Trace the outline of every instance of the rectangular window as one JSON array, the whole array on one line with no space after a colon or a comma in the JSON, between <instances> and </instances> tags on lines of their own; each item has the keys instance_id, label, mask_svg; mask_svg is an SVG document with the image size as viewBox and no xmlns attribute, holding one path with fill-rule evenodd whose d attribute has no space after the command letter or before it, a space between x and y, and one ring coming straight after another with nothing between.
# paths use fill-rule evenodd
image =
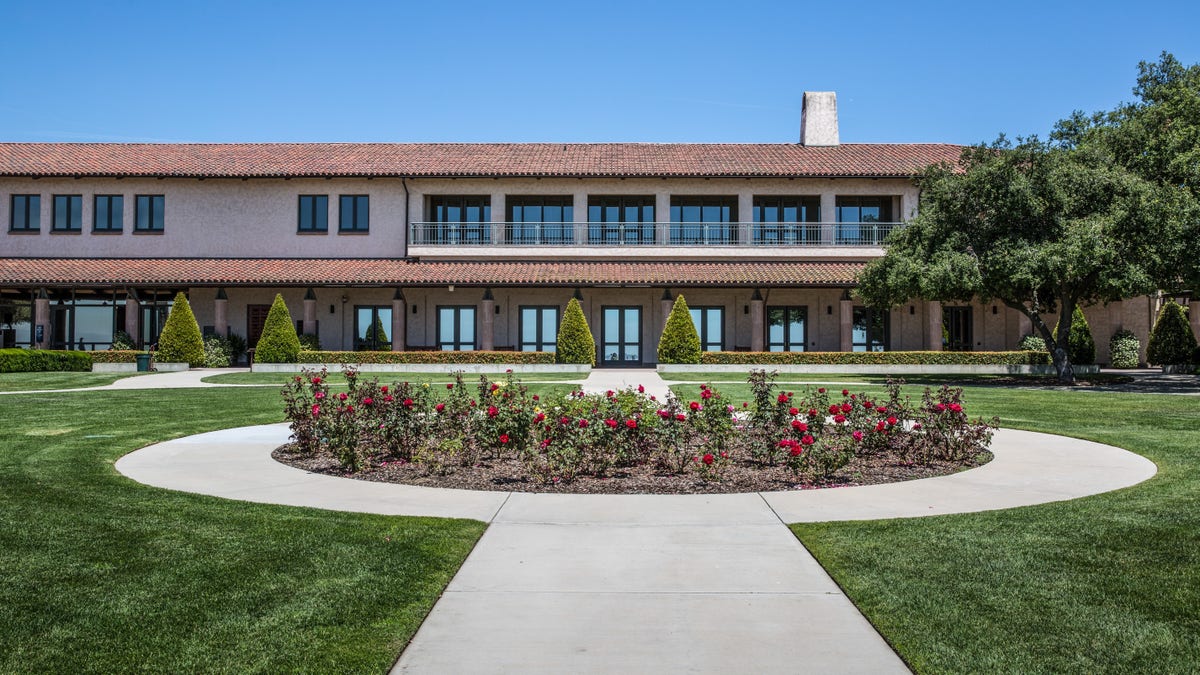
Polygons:
<instances>
[{"instance_id":1,"label":"rectangular window","mask_svg":"<svg viewBox=\"0 0 1200 675\"><path fill-rule=\"evenodd\" d=\"M438 348L442 351L471 351L475 349L476 308L472 306L439 306L437 331L438 337Z\"/></svg>"},{"instance_id":2,"label":"rectangular window","mask_svg":"<svg viewBox=\"0 0 1200 675\"><path fill-rule=\"evenodd\" d=\"M365 195L340 195L339 232L369 232L369 197Z\"/></svg>"},{"instance_id":3,"label":"rectangular window","mask_svg":"<svg viewBox=\"0 0 1200 675\"><path fill-rule=\"evenodd\" d=\"M656 200L654 196L615 196L606 195L588 197L588 240L589 244L642 245L655 243L655 206Z\"/></svg>"},{"instance_id":4,"label":"rectangular window","mask_svg":"<svg viewBox=\"0 0 1200 675\"><path fill-rule=\"evenodd\" d=\"M724 307L691 307L689 309L692 319L700 338L701 351L723 351L723 327Z\"/></svg>"},{"instance_id":5,"label":"rectangular window","mask_svg":"<svg viewBox=\"0 0 1200 675\"><path fill-rule=\"evenodd\" d=\"M162 232L164 228L164 217L165 197L161 195L137 195L135 203L135 232Z\"/></svg>"},{"instance_id":6,"label":"rectangular window","mask_svg":"<svg viewBox=\"0 0 1200 675\"><path fill-rule=\"evenodd\" d=\"M860 352L865 351L887 351L890 347L890 312L886 310L879 310L867 307L855 306L853 310L852 319L852 351Z\"/></svg>"},{"instance_id":7,"label":"rectangular window","mask_svg":"<svg viewBox=\"0 0 1200 675\"><path fill-rule=\"evenodd\" d=\"M881 245L890 231L893 219L892 208L892 196L866 196L844 197L838 196L835 200L837 216L835 239L836 243L850 245Z\"/></svg>"},{"instance_id":8,"label":"rectangular window","mask_svg":"<svg viewBox=\"0 0 1200 675\"><path fill-rule=\"evenodd\" d=\"M491 244L491 219L490 196L478 196L450 195L428 197L428 221L416 234L421 241L412 243L478 245Z\"/></svg>"},{"instance_id":9,"label":"rectangular window","mask_svg":"<svg viewBox=\"0 0 1200 675\"><path fill-rule=\"evenodd\" d=\"M79 232L82 228L82 195L54 195L53 203L52 231L63 232Z\"/></svg>"},{"instance_id":10,"label":"rectangular window","mask_svg":"<svg viewBox=\"0 0 1200 675\"><path fill-rule=\"evenodd\" d=\"M391 350L392 310L391 306L355 306L355 337L354 350L359 351L386 351Z\"/></svg>"},{"instance_id":11,"label":"rectangular window","mask_svg":"<svg viewBox=\"0 0 1200 675\"><path fill-rule=\"evenodd\" d=\"M328 197L324 195L300 195L298 213L298 232L327 232L328 208Z\"/></svg>"},{"instance_id":12,"label":"rectangular window","mask_svg":"<svg viewBox=\"0 0 1200 675\"><path fill-rule=\"evenodd\" d=\"M766 341L768 351L775 352L796 352L805 351L806 341L807 307L801 306L775 306L766 308L766 328L767 332Z\"/></svg>"},{"instance_id":13,"label":"rectangular window","mask_svg":"<svg viewBox=\"0 0 1200 675\"><path fill-rule=\"evenodd\" d=\"M820 198L800 196L761 196L754 198L753 212L753 239L755 243L817 243L821 242L820 221Z\"/></svg>"},{"instance_id":14,"label":"rectangular window","mask_svg":"<svg viewBox=\"0 0 1200 675\"><path fill-rule=\"evenodd\" d=\"M943 349L947 351L973 351L973 319L972 306L945 306L943 310Z\"/></svg>"},{"instance_id":15,"label":"rectangular window","mask_svg":"<svg viewBox=\"0 0 1200 675\"><path fill-rule=\"evenodd\" d=\"M93 231L98 232L121 232L123 228L123 195L96 195L94 198Z\"/></svg>"},{"instance_id":16,"label":"rectangular window","mask_svg":"<svg viewBox=\"0 0 1200 675\"><path fill-rule=\"evenodd\" d=\"M10 231L35 232L40 231L40 195L13 195L11 200Z\"/></svg>"},{"instance_id":17,"label":"rectangular window","mask_svg":"<svg viewBox=\"0 0 1200 675\"><path fill-rule=\"evenodd\" d=\"M670 244L730 244L737 243L737 196L729 197L671 197L671 209Z\"/></svg>"},{"instance_id":18,"label":"rectangular window","mask_svg":"<svg viewBox=\"0 0 1200 675\"><path fill-rule=\"evenodd\" d=\"M507 217L506 239L509 243L534 245L545 244L573 244L573 196L506 196Z\"/></svg>"},{"instance_id":19,"label":"rectangular window","mask_svg":"<svg viewBox=\"0 0 1200 675\"><path fill-rule=\"evenodd\" d=\"M553 306L521 306L520 311L520 323L519 330L520 338L519 351L556 352L559 307Z\"/></svg>"}]
</instances>

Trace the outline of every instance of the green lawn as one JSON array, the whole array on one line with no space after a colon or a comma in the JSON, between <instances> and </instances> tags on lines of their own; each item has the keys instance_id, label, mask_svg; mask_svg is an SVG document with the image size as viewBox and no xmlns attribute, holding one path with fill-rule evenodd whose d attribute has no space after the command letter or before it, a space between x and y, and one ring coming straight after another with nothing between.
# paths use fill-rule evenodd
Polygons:
<instances>
[{"instance_id":1,"label":"green lawn","mask_svg":"<svg viewBox=\"0 0 1200 675\"><path fill-rule=\"evenodd\" d=\"M24 372L20 373L0 373L0 391L20 391L66 389L101 386L110 384L119 379L135 375L134 373L102 373L80 372Z\"/></svg>"},{"instance_id":2,"label":"green lawn","mask_svg":"<svg viewBox=\"0 0 1200 675\"><path fill-rule=\"evenodd\" d=\"M481 522L352 514L252 504L144 487L117 474L111 464L121 455L152 442L212 429L281 420L278 391L265 388L71 393L4 397L0 429L0 660L0 672L198 672L382 672L388 669L485 528Z\"/></svg>"},{"instance_id":3,"label":"green lawn","mask_svg":"<svg viewBox=\"0 0 1200 675\"><path fill-rule=\"evenodd\" d=\"M296 372L286 373L261 373L243 372L208 376L201 381L222 384L277 384L281 385L300 373ZM405 381L416 383L444 383L453 381L452 375L445 373L421 373L382 372L378 373L361 373L360 378L377 378L382 383ZM530 373L518 375L527 384L537 382L557 382L581 380L588 376L583 373ZM345 384L339 368L330 368L328 378L331 383ZM463 376L465 381L475 383L480 375L467 373ZM499 380L505 377L503 373L487 375L490 379Z\"/></svg>"},{"instance_id":4,"label":"green lawn","mask_svg":"<svg viewBox=\"0 0 1200 675\"><path fill-rule=\"evenodd\" d=\"M1035 391L1025 389L971 388L965 396L971 413L1001 416L1003 426L1058 433L1121 446L1147 456L1158 464L1161 473L1149 482L1125 490L1069 502L990 513L885 521L793 525L793 530L908 663L919 672L1196 672L1200 651L1200 397Z\"/></svg>"},{"instance_id":5,"label":"green lawn","mask_svg":"<svg viewBox=\"0 0 1200 675\"><path fill-rule=\"evenodd\" d=\"M939 386L943 383L980 386L996 385L1009 386L1014 381L1031 386L1043 385L1049 387L1058 386L1055 375L995 375L973 374L951 375L927 375L901 374L896 377L912 384ZM834 373L781 373L776 376L776 382L796 384L812 383L821 384L886 384L887 375L877 375ZM665 380L678 382L745 383L749 371L727 372L706 372L702 370L675 373L665 373L660 376ZM1093 383L1116 384L1129 382L1131 377L1111 374L1080 376Z\"/></svg>"}]
</instances>

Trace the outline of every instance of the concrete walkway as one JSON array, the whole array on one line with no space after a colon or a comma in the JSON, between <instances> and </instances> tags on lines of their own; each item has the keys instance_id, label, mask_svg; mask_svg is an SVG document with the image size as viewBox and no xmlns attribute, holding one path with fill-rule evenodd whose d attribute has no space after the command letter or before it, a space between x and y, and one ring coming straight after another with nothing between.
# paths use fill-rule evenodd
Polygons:
<instances>
[{"instance_id":1,"label":"concrete walkway","mask_svg":"<svg viewBox=\"0 0 1200 675\"><path fill-rule=\"evenodd\" d=\"M1000 429L993 444L995 460L983 467L951 476L885 485L821 490L729 495L564 495L465 491L376 483L312 474L274 462L269 453L289 438L286 424L216 431L153 445L120 458L115 467L129 478L160 487L250 501L373 513L472 518L492 523L396 665L395 672L907 672L903 663L783 524L789 522L901 517L997 509L1076 498L1136 484L1153 476L1157 467L1141 456L1109 446L1044 434Z\"/></svg>"},{"instance_id":2,"label":"concrete walkway","mask_svg":"<svg viewBox=\"0 0 1200 675\"><path fill-rule=\"evenodd\" d=\"M203 368L177 372L145 373L119 379L110 384L101 386L46 390L24 390L0 392L0 395L9 394L32 394L119 390L164 389L226 387L262 387L266 386L279 387L279 384L224 384L203 382L201 379L229 373L250 372L245 368Z\"/></svg>"},{"instance_id":3,"label":"concrete walkway","mask_svg":"<svg viewBox=\"0 0 1200 675\"><path fill-rule=\"evenodd\" d=\"M586 379L582 380L581 387L585 393L603 393L608 390L615 391L626 388L643 386L647 395L654 396L659 400L664 400L669 392L669 383L663 380L654 368L593 368Z\"/></svg>"}]
</instances>

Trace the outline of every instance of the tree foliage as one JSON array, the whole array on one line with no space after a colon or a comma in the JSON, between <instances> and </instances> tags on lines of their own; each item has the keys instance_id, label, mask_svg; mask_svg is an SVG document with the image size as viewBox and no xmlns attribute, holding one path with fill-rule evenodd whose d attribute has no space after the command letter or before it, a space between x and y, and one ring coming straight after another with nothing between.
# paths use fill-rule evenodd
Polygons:
<instances>
[{"instance_id":1,"label":"tree foliage","mask_svg":"<svg viewBox=\"0 0 1200 675\"><path fill-rule=\"evenodd\" d=\"M1073 315L1067 349L1070 362L1074 365L1089 365L1095 363L1096 353L1095 342L1089 325L1081 308L1076 307ZM1058 327L1057 322L1053 332L1057 333Z\"/></svg>"},{"instance_id":2,"label":"tree foliage","mask_svg":"<svg viewBox=\"0 0 1200 675\"><path fill-rule=\"evenodd\" d=\"M205 365L205 353L204 344L200 329L186 297L182 291L176 295L169 314L159 337L156 360L165 363L188 363L190 367L201 367Z\"/></svg>"},{"instance_id":3,"label":"tree foliage","mask_svg":"<svg viewBox=\"0 0 1200 675\"><path fill-rule=\"evenodd\" d=\"M563 316L558 332L556 348L556 361L559 363L595 365L596 347L587 320L577 299L572 298L569 302Z\"/></svg>"},{"instance_id":4,"label":"tree foliage","mask_svg":"<svg viewBox=\"0 0 1200 675\"><path fill-rule=\"evenodd\" d=\"M1156 365L1167 365L1184 364L1190 362L1198 344L1189 322L1186 310L1172 300L1164 304L1160 311L1150 337L1147 352L1147 362Z\"/></svg>"},{"instance_id":5,"label":"tree foliage","mask_svg":"<svg viewBox=\"0 0 1200 675\"><path fill-rule=\"evenodd\" d=\"M683 294L676 297L658 344L657 359L659 363L670 364L699 364L701 352L700 339Z\"/></svg>"},{"instance_id":6,"label":"tree foliage","mask_svg":"<svg viewBox=\"0 0 1200 675\"><path fill-rule=\"evenodd\" d=\"M254 363L297 363L300 348L300 342L288 309L281 294L277 294L268 313L261 336L255 348Z\"/></svg>"}]
</instances>

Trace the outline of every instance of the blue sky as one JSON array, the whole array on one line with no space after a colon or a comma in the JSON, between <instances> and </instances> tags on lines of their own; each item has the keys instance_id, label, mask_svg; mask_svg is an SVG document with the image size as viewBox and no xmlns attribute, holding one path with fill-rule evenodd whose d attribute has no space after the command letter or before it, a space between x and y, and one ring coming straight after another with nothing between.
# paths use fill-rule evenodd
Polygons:
<instances>
[{"instance_id":1,"label":"blue sky","mask_svg":"<svg viewBox=\"0 0 1200 675\"><path fill-rule=\"evenodd\" d=\"M1105 109L1130 98L1138 63L1170 50L1185 64L1200 62L1200 3L1194 2L838 2L421 2L146 2L76 3L5 0L0 55L0 141L511 141L796 142L802 90L836 90L843 142L979 142L1006 134L1044 133L1070 111Z\"/></svg>"}]
</instances>

